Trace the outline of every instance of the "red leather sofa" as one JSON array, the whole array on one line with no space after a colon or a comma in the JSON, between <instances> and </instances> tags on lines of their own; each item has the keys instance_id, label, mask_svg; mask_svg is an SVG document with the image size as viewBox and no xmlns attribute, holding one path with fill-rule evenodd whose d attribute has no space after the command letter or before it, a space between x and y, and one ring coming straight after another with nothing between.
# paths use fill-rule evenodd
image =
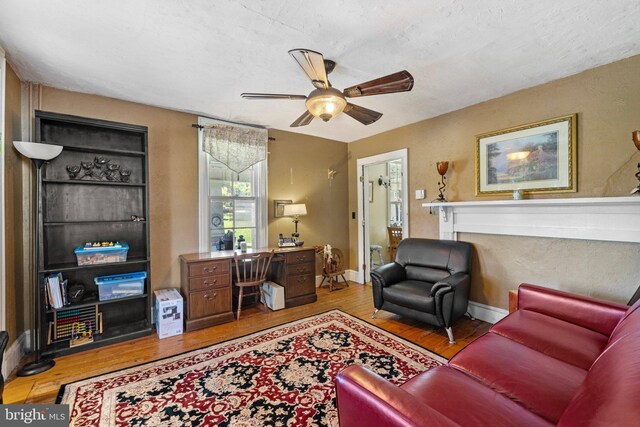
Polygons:
<instances>
[{"instance_id":1,"label":"red leather sofa","mask_svg":"<svg viewBox=\"0 0 640 427\"><path fill-rule=\"evenodd\" d=\"M640 301L631 307L523 283L518 291L518 310L494 325L491 330L461 351L445 365L420 374L398 387L358 365L348 367L339 374L336 381L340 427L373 426L568 426L640 426Z\"/></svg>"}]
</instances>

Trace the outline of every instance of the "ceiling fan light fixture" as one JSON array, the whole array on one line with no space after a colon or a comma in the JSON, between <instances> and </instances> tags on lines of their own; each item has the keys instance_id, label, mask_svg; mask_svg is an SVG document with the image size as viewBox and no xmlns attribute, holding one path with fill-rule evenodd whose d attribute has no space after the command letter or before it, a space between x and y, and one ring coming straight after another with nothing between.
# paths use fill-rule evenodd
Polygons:
<instances>
[{"instance_id":1,"label":"ceiling fan light fixture","mask_svg":"<svg viewBox=\"0 0 640 427\"><path fill-rule=\"evenodd\" d=\"M311 92L305 103L308 110L312 115L321 119L326 122L340 113L345 109L347 102L342 93L336 89L332 88L325 89L317 89Z\"/></svg>"}]
</instances>

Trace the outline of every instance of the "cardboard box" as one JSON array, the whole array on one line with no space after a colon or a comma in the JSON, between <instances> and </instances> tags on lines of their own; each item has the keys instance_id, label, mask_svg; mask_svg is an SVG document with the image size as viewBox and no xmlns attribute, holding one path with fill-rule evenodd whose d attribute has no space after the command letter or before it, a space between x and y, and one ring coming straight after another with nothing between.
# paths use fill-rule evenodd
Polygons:
<instances>
[{"instance_id":1,"label":"cardboard box","mask_svg":"<svg viewBox=\"0 0 640 427\"><path fill-rule=\"evenodd\" d=\"M178 335L183 333L183 299L180 293L177 289L161 289L154 292L156 299L155 305L156 323L155 323L157 332L160 339L166 338L171 336Z\"/></svg>"},{"instance_id":2,"label":"cardboard box","mask_svg":"<svg viewBox=\"0 0 640 427\"><path fill-rule=\"evenodd\" d=\"M284 295L284 288L280 285L276 283L270 281L263 283L263 288L266 300L266 306L272 310L277 310L285 308Z\"/></svg>"}]
</instances>

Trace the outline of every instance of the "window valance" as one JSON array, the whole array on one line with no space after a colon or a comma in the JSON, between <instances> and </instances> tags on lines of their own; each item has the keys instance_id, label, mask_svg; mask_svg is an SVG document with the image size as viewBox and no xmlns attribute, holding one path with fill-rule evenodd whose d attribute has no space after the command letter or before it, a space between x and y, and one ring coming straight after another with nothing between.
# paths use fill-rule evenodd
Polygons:
<instances>
[{"instance_id":1,"label":"window valance","mask_svg":"<svg viewBox=\"0 0 640 427\"><path fill-rule=\"evenodd\" d=\"M203 151L209 154L216 160L224 164L233 171L239 174L253 165L261 161L266 159L267 153L268 131L264 128L244 127L220 124L203 126Z\"/></svg>"}]
</instances>

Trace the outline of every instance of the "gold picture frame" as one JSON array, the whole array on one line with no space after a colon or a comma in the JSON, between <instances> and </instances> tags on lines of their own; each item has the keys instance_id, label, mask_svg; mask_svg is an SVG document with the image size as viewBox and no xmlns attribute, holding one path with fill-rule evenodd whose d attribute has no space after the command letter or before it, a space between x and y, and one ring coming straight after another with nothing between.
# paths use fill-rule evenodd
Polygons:
<instances>
[{"instance_id":1,"label":"gold picture frame","mask_svg":"<svg viewBox=\"0 0 640 427\"><path fill-rule=\"evenodd\" d=\"M577 192L577 113L523 125L476 135L475 165L476 171L476 196L512 193L514 190L529 194Z\"/></svg>"}]
</instances>

